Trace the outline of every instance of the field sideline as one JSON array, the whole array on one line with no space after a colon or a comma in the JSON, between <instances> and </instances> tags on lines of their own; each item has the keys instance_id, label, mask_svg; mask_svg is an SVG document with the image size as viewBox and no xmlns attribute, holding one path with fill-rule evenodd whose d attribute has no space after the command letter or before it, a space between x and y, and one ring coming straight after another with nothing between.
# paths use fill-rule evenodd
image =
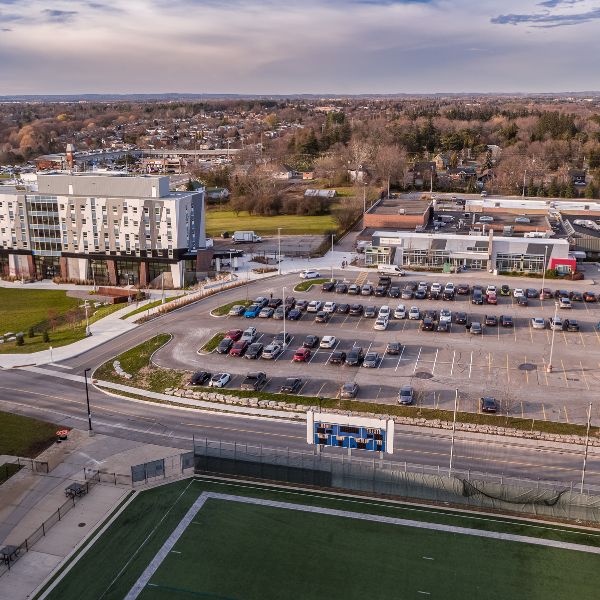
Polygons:
<instances>
[{"instance_id":1,"label":"field sideline","mask_svg":"<svg viewBox=\"0 0 600 600\"><path fill-rule=\"evenodd\" d=\"M597 567L600 550L600 533L566 527L347 496L324 494L277 487L204 478L179 482L140 493L108 529L46 597L66 599L84 597L97 598L158 599L194 597L215 598L353 598L413 598L425 596L454 600L469 594L491 598L594 598L600 578Z\"/></svg>"}]
</instances>

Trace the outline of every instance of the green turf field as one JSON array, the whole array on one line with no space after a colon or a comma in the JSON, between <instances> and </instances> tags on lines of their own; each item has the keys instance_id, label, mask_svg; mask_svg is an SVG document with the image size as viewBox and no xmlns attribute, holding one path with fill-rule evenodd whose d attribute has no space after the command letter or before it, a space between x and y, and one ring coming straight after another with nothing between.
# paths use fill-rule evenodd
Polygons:
<instances>
[{"instance_id":1,"label":"green turf field","mask_svg":"<svg viewBox=\"0 0 600 600\"><path fill-rule=\"evenodd\" d=\"M470 598L525 600L595 599L600 581L600 554L478 536L478 531L502 533L600 548L600 534L562 527L389 503L363 498L348 498L256 485L204 479L180 482L141 493L87 551L47 597L64 600L87 598L123 599L203 492L226 494L232 499L209 498L184 524L183 532L166 551L137 597L144 600L207 598L262 600L287 598L314 599L392 598L403 599L430 597L451 600ZM366 514L418 522L411 526L362 520ZM422 523L468 528L471 534L423 529ZM345 516L306 512L307 506L353 513ZM278 507L255 504L263 500L285 502L291 506ZM254 504L241 503L244 497Z\"/></svg>"}]
</instances>

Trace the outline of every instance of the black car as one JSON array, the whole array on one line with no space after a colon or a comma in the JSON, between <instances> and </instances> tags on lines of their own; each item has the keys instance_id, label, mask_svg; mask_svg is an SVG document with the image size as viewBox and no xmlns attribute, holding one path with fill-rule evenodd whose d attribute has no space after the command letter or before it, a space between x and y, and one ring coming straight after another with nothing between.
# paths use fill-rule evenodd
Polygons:
<instances>
[{"instance_id":1,"label":"black car","mask_svg":"<svg viewBox=\"0 0 600 600\"><path fill-rule=\"evenodd\" d=\"M453 292L455 291L448 290L444 290L442 297L443 300L454 300L455 293Z\"/></svg>"},{"instance_id":2,"label":"black car","mask_svg":"<svg viewBox=\"0 0 600 600\"><path fill-rule=\"evenodd\" d=\"M517 300L517 304L518 306L527 307L528 305L528 299L527 297L523 295L524 296L518 296Z\"/></svg>"},{"instance_id":3,"label":"black car","mask_svg":"<svg viewBox=\"0 0 600 600\"><path fill-rule=\"evenodd\" d=\"M339 314L346 314L348 313L350 309L350 305L349 304L343 303L344 304L339 304L336 306L336 310L335 312Z\"/></svg>"},{"instance_id":4,"label":"black car","mask_svg":"<svg viewBox=\"0 0 600 600\"><path fill-rule=\"evenodd\" d=\"M483 293L481 289L474 289L473 291L471 300L472 304L479 305L483 305L484 301Z\"/></svg>"},{"instance_id":5,"label":"black car","mask_svg":"<svg viewBox=\"0 0 600 600\"><path fill-rule=\"evenodd\" d=\"M510 287L507 285L505 284L500 287L500 292L499 290L500 295L505 296L510 296Z\"/></svg>"},{"instance_id":6,"label":"black car","mask_svg":"<svg viewBox=\"0 0 600 600\"><path fill-rule=\"evenodd\" d=\"M267 375L263 372L252 372L247 374L246 378L242 382L240 386L242 390L250 390L254 391L259 389L265 384L267 380Z\"/></svg>"},{"instance_id":7,"label":"black car","mask_svg":"<svg viewBox=\"0 0 600 600\"><path fill-rule=\"evenodd\" d=\"M387 288L391 287L392 280L390 276L387 276L383 275L385 276L380 276L378 280L378 286L383 286Z\"/></svg>"},{"instance_id":8,"label":"black car","mask_svg":"<svg viewBox=\"0 0 600 600\"><path fill-rule=\"evenodd\" d=\"M295 307L296 301L295 297L286 297L284 301L284 305L288 311Z\"/></svg>"},{"instance_id":9,"label":"black car","mask_svg":"<svg viewBox=\"0 0 600 600\"><path fill-rule=\"evenodd\" d=\"M554 295L555 299L565 298L569 298L569 292L566 290L557 290Z\"/></svg>"},{"instance_id":10,"label":"black car","mask_svg":"<svg viewBox=\"0 0 600 600\"><path fill-rule=\"evenodd\" d=\"M503 327L513 327L513 321L512 316L508 315L502 315L500 318L500 325Z\"/></svg>"},{"instance_id":11,"label":"black car","mask_svg":"<svg viewBox=\"0 0 600 600\"><path fill-rule=\"evenodd\" d=\"M315 335L308 335L305 339L302 344L303 347L308 348L314 348L318 346L320 341L319 337Z\"/></svg>"},{"instance_id":12,"label":"black car","mask_svg":"<svg viewBox=\"0 0 600 600\"><path fill-rule=\"evenodd\" d=\"M424 299L427 297L427 293L425 290L421 289L414 292L414 298L420 300Z\"/></svg>"},{"instance_id":13,"label":"black car","mask_svg":"<svg viewBox=\"0 0 600 600\"><path fill-rule=\"evenodd\" d=\"M428 309L430 310L426 310L424 314L424 318L429 318L435 321L438 319L438 315L436 310Z\"/></svg>"},{"instance_id":14,"label":"black car","mask_svg":"<svg viewBox=\"0 0 600 600\"><path fill-rule=\"evenodd\" d=\"M401 351L402 347L401 343L397 342L389 342L386 349L386 354L391 355L399 355Z\"/></svg>"},{"instance_id":15,"label":"black car","mask_svg":"<svg viewBox=\"0 0 600 600\"><path fill-rule=\"evenodd\" d=\"M529 299L534 299L539 298L539 292L537 289L531 288L527 288L525 291L525 296Z\"/></svg>"},{"instance_id":16,"label":"black car","mask_svg":"<svg viewBox=\"0 0 600 600\"><path fill-rule=\"evenodd\" d=\"M276 342L282 343L285 344L289 343L291 340L291 334L287 333L280 332L275 335L274 340Z\"/></svg>"},{"instance_id":17,"label":"black car","mask_svg":"<svg viewBox=\"0 0 600 600\"><path fill-rule=\"evenodd\" d=\"M428 296L429 299L433 300L437 300L441 298L440 292L439 292L435 290L430 290Z\"/></svg>"},{"instance_id":18,"label":"black car","mask_svg":"<svg viewBox=\"0 0 600 600\"><path fill-rule=\"evenodd\" d=\"M377 313L376 308L373 306L366 306L364 309L364 317L367 318L375 318Z\"/></svg>"},{"instance_id":19,"label":"black car","mask_svg":"<svg viewBox=\"0 0 600 600\"><path fill-rule=\"evenodd\" d=\"M437 324L437 331L440 332L446 332L450 331L450 324L446 321L442 321Z\"/></svg>"},{"instance_id":20,"label":"black car","mask_svg":"<svg viewBox=\"0 0 600 600\"><path fill-rule=\"evenodd\" d=\"M209 381L212 375L208 372L204 371L198 371L193 374L190 381L190 385L203 385Z\"/></svg>"},{"instance_id":21,"label":"black car","mask_svg":"<svg viewBox=\"0 0 600 600\"><path fill-rule=\"evenodd\" d=\"M498 404L495 398L491 397L480 397L480 406L481 412L496 413L498 409Z\"/></svg>"},{"instance_id":22,"label":"black car","mask_svg":"<svg viewBox=\"0 0 600 600\"><path fill-rule=\"evenodd\" d=\"M401 294L401 298L405 300L408 300L413 298L413 290L407 287L406 287L402 290Z\"/></svg>"},{"instance_id":23,"label":"black car","mask_svg":"<svg viewBox=\"0 0 600 600\"><path fill-rule=\"evenodd\" d=\"M304 299L300 300L297 300L295 304L295 308L302 311L306 311L309 301Z\"/></svg>"},{"instance_id":24,"label":"black car","mask_svg":"<svg viewBox=\"0 0 600 600\"><path fill-rule=\"evenodd\" d=\"M260 358L264 347L263 343L257 342L253 342L247 349L245 355L244 353L244 358L249 359L256 359Z\"/></svg>"},{"instance_id":25,"label":"black car","mask_svg":"<svg viewBox=\"0 0 600 600\"><path fill-rule=\"evenodd\" d=\"M456 324L466 325L467 321L467 314L464 312L457 312L456 314L455 312L454 320Z\"/></svg>"},{"instance_id":26,"label":"black car","mask_svg":"<svg viewBox=\"0 0 600 600\"><path fill-rule=\"evenodd\" d=\"M359 366L364 358L363 348L355 345L348 353L346 359L346 364L350 366Z\"/></svg>"},{"instance_id":27,"label":"black car","mask_svg":"<svg viewBox=\"0 0 600 600\"><path fill-rule=\"evenodd\" d=\"M459 284L456 289L456 293L459 295L469 295L470 291L470 286L467 284Z\"/></svg>"},{"instance_id":28,"label":"black car","mask_svg":"<svg viewBox=\"0 0 600 600\"><path fill-rule=\"evenodd\" d=\"M295 393L299 391L302 385L302 380L298 378L287 378L284 383L280 388L280 392L285 393Z\"/></svg>"},{"instance_id":29,"label":"black car","mask_svg":"<svg viewBox=\"0 0 600 600\"><path fill-rule=\"evenodd\" d=\"M329 281L323 283L321 288L323 292L333 292L336 286L336 282L334 281Z\"/></svg>"},{"instance_id":30,"label":"black car","mask_svg":"<svg viewBox=\"0 0 600 600\"><path fill-rule=\"evenodd\" d=\"M314 321L317 323L328 323L331 318L331 313L323 311L319 311L316 315Z\"/></svg>"},{"instance_id":31,"label":"black car","mask_svg":"<svg viewBox=\"0 0 600 600\"><path fill-rule=\"evenodd\" d=\"M435 327L435 323L434 320L429 317L424 317L421 323L421 330L424 331L434 331Z\"/></svg>"},{"instance_id":32,"label":"black car","mask_svg":"<svg viewBox=\"0 0 600 600\"><path fill-rule=\"evenodd\" d=\"M484 320L484 324L487 326L497 326L498 324L498 318L494 315L486 315Z\"/></svg>"},{"instance_id":33,"label":"black car","mask_svg":"<svg viewBox=\"0 0 600 600\"><path fill-rule=\"evenodd\" d=\"M216 349L217 353L222 354L228 354L232 347L234 342L231 338L224 338L219 344Z\"/></svg>"},{"instance_id":34,"label":"black car","mask_svg":"<svg viewBox=\"0 0 600 600\"><path fill-rule=\"evenodd\" d=\"M293 321L299 320L302 316L302 311L297 308L294 308L289 311L287 318L288 320Z\"/></svg>"},{"instance_id":35,"label":"black car","mask_svg":"<svg viewBox=\"0 0 600 600\"><path fill-rule=\"evenodd\" d=\"M580 327L578 322L574 319L565 319L565 321L563 321L563 330L571 332L578 332L580 331Z\"/></svg>"},{"instance_id":36,"label":"black car","mask_svg":"<svg viewBox=\"0 0 600 600\"><path fill-rule=\"evenodd\" d=\"M328 361L330 365L331 364L342 364L346 361L347 355L346 357L346 352L342 351L333 351Z\"/></svg>"},{"instance_id":37,"label":"black car","mask_svg":"<svg viewBox=\"0 0 600 600\"><path fill-rule=\"evenodd\" d=\"M361 304L352 304L349 310L349 314L353 316L362 316L363 312L363 305Z\"/></svg>"},{"instance_id":38,"label":"black car","mask_svg":"<svg viewBox=\"0 0 600 600\"><path fill-rule=\"evenodd\" d=\"M267 305L268 307L276 309L281 305L283 304L283 303L282 299L278 298L274 298L270 299Z\"/></svg>"},{"instance_id":39,"label":"black car","mask_svg":"<svg viewBox=\"0 0 600 600\"><path fill-rule=\"evenodd\" d=\"M382 297L386 295L387 293L387 287L385 286L380 285L376 286L374 291L374 295L378 297Z\"/></svg>"},{"instance_id":40,"label":"black car","mask_svg":"<svg viewBox=\"0 0 600 600\"><path fill-rule=\"evenodd\" d=\"M394 298L399 298L401 294L401 289L397 286L391 286L388 293L389 297Z\"/></svg>"},{"instance_id":41,"label":"black car","mask_svg":"<svg viewBox=\"0 0 600 600\"><path fill-rule=\"evenodd\" d=\"M578 291L572 291L570 297L571 301L579 302L583 302L584 298L583 293L582 293Z\"/></svg>"},{"instance_id":42,"label":"black car","mask_svg":"<svg viewBox=\"0 0 600 600\"><path fill-rule=\"evenodd\" d=\"M344 283L337 283L335 287L335 292L338 293L347 293L348 289L348 285Z\"/></svg>"}]
</instances>

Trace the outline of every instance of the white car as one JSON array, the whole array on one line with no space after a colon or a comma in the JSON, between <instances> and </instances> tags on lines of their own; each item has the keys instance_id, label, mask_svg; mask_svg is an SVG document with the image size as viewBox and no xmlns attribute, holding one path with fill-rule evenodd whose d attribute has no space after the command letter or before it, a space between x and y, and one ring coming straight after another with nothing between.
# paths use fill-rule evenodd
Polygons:
<instances>
[{"instance_id":1,"label":"white car","mask_svg":"<svg viewBox=\"0 0 600 600\"><path fill-rule=\"evenodd\" d=\"M320 348L332 348L336 345L337 341L336 336L327 335L323 336L319 344Z\"/></svg>"},{"instance_id":2,"label":"white car","mask_svg":"<svg viewBox=\"0 0 600 600\"><path fill-rule=\"evenodd\" d=\"M545 329L546 325L546 322L544 318L539 317L535 317L531 319L531 324L532 328L537 329Z\"/></svg>"},{"instance_id":3,"label":"white car","mask_svg":"<svg viewBox=\"0 0 600 600\"><path fill-rule=\"evenodd\" d=\"M418 307L414 306L410 308L408 316L409 320L419 320L420 318L420 311Z\"/></svg>"},{"instance_id":4,"label":"white car","mask_svg":"<svg viewBox=\"0 0 600 600\"><path fill-rule=\"evenodd\" d=\"M307 312L319 312L322 308L323 304L321 301L313 300L307 305Z\"/></svg>"},{"instance_id":5,"label":"white car","mask_svg":"<svg viewBox=\"0 0 600 600\"><path fill-rule=\"evenodd\" d=\"M257 334L257 329L254 327L248 327L243 333L240 339L240 341L247 341L249 344L256 340Z\"/></svg>"},{"instance_id":6,"label":"white car","mask_svg":"<svg viewBox=\"0 0 600 600\"><path fill-rule=\"evenodd\" d=\"M497 295L497 290L495 285L488 285L486 289L486 295L492 294Z\"/></svg>"},{"instance_id":7,"label":"white car","mask_svg":"<svg viewBox=\"0 0 600 600\"><path fill-rule=\"evenodd\" d=\"M430 292L431 291L432 293L436 293L440 294L442 291L442 287L440 283L435 282L431 284Z\"/></svg>"},{"instance_id":8,"label":"white car","mask_svg":"<svg viewBox=\"0 0 600 600\"><path fill-rule=\"evenodd\" d=\"M560 297L558 303L560 309L571 309L572 305L570 299L564 297Z\"/></svg>"},{"instance_id":9,"label":"white car","mask_svg":"<svg viewBox=\"0 0 600 600\"><path fill-rule=\"evenodd\" d=\"M555 320L554 317L550 317L548 321L549 322L549 326L551 330L560 331L562 330L563 324L562 319L558 316Z\"/></svg>"},{"instance_id":10,"label":"white car","mask_svg":"<svg viewBox=\"0 0 600 600\"><path fill-rule=\"evenodd\" d=\"M444 308L440 310L439 320L440 324L442 322L451 323L452 318L452 314L450 310L446 308Z\"/></svg>"},{"instance_id":11,"label":"white car","mask_svg":"<svg viewBox=\"0 0 600 600\"><path fill-rule=\"evenodd\" d=\"M479 217L479 222L484 223L490 223L494 221L494 218L490 216L485 216L485 215Z\"/></svg>"},{"instance_id":12,"label":"white car","mask_svg":"<svg viewBox=\"0 0 600 600\"><path fill-rule=\"evenodd\" d=\"M221 388L225 386L231 379L231 375L228 373L217 373L211 377L209 383L209 387L214 387Z\"/></svg>"},{"instance_id":13,"label":"white car","mask_svg":"<svg viewBox=\"0 0 600 600\"><path fill-rule=\"evenodd\" d=\"M389 322L389 321L388 317L384 316L379 316L375 322L374 327L375 330L379 330L383 331L387 329Z\"/></svg>"},{"instance_id":14,"label":"white car","mask_svg":"<svg viewBox=\"0 0 600 600\"><path fill-rule=\"evenodd\" d=\"M425 282L420 282L419 281L417 290L427 291L428 287L428 284Z\"/></svg>"},{"instance_id":15,"label":"white car","mask_svg":"<svg viewBox=\"0 0 600 600\"><path fill-rule=\"evenodd\" d=\"M279 356L283 351L283 345L277 342L272 342L264 348L261 354L261 358L268 360L273 360Z\"/></svg>"},{"instance_id":16,"label":"white car","mask_svg":"<svg viewBox=\"0 0 600 600\"><path fill-rule=\"evenodd\" d=\"M389 306L385 305L384 305L379 309L378 316L379 317L385 317L389 319L391 315L391 310Z\"/></svg>"},{"instance_id":17,"label":"white car","mask_svg":"<svg viewBox=\"0 0 600 600\"><path fill-rule=\"evenodd\" d=\"M331 313L335 312L336 308L336 303L332 301L329 301L325 302L322 308L322 311L327 313Z\"/></svg>"},{"instance_id":18,"label":"white car","mask_svg":"<svg viewBox=\"0 0 600 600\"><path fill-rule=\"evenodd\" d=\"M514 298L523 297L524 295L523 289L521 288L514 288L513 292L513 296Z\"/></svg>"},{"instance_id":19,"label":"white car","mask_svg":"<svg viewBox=\"0 0 600 600\"><path fill-rule=\"evenodd\" d=\"M316 271L312 270L304 270L300 273L300 277L304 279L308 279L319 278L320 274Z\"/></svg>"},{"instance_id":20,"label":"white car","mask_svg":"<svg viewBox=\"0 0 600 600\"><path fill-rule=\"evenodd\" d=\"M405 319L407 315L406 307L402 304L399 304L394 311L394 318L399 319Z\"/></svg>"},{"instance_id":21,"label":"white car","mask_svg":"<svg viewBox=\"0 0 600 600\"><path fill-rule=\"evenodd\" d=\"M444 290L445 293L449 293L454 294L455 292L455 285L451 282L447 282L449 283L446 283Z\"/></svg>"}]
</instances>

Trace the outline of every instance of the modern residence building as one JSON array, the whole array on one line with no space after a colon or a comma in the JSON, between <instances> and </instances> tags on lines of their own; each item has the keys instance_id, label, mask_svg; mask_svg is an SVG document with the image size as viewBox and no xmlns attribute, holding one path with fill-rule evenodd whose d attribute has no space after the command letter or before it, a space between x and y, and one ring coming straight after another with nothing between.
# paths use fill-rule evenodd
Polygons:
<instances>
[{"instance_id":1,"label":"modern residence building","mask_svg":"<svg viewBox=\"0 0 600 600\"><path fill-rule=\"evenodd\" d=\"M168 177L143 175L133 176L115 173L38 174L36 185L0 188L0 270L2 274L18 277L60 277L65 280L94 280L97 284L146 286L159 281L166 287L180 287L188 280L208 271L212 252L206 249L203 188L192 192L170 192Z\"/></svg>"}]
</instances>

